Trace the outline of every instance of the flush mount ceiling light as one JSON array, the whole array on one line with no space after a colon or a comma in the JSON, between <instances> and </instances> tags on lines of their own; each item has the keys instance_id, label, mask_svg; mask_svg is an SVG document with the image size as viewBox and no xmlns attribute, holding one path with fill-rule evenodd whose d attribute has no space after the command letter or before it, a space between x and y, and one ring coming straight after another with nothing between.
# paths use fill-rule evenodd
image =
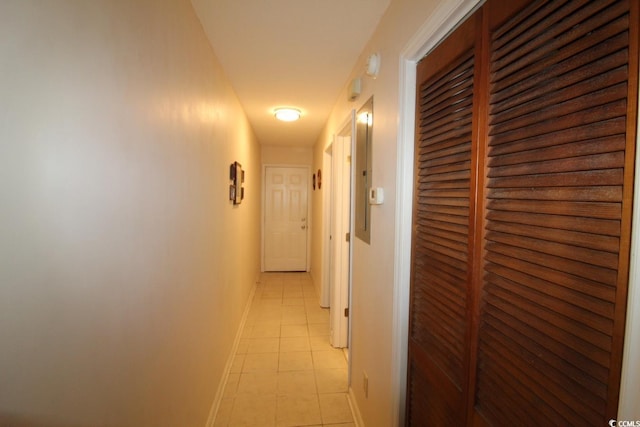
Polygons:
<instances>
[{"instance_id":1,"label":"flush mount ceiling light","mask_svg":"<svg viewBox=\"0 0 640 427\"><path fill-rule=\"evenodd\" d=\"M301 115L301 111L297 109L291 108L277 108L274 112L275 117L279 120L289 122L295 121L299 119Z\"/></svg>"}]
</instances>

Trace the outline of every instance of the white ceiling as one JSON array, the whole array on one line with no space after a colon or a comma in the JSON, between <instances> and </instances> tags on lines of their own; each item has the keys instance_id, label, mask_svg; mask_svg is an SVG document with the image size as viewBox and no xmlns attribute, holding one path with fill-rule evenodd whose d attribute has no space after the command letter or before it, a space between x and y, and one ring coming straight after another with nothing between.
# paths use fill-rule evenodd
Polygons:
<instances>
[{"instance_id":1,"label":"white ceiling","mask_svg":"<svg viewBox=\"0 0 640 427\"><path fill-rule=\"evenodd\" d=\"M191 0L216 54L231 82L240 100L259 141L264 145L310 146L315 143L335 102L362 50L389 4L390 0ZM273 109L282 106L298 107L304 113L299 121L291 123L279 122L273 117Z\"/></svg>"}]
</instances>

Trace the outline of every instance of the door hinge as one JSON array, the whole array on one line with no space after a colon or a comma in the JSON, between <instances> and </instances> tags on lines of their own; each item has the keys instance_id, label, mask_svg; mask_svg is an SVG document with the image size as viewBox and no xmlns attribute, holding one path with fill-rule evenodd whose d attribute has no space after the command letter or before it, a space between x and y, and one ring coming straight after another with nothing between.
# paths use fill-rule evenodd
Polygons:
<instances>
[{"instance_id":1,"label":"door hinge","mask_svg":"<svg viewBox=\"0 0 640 427\"><path fill-rule=\"evenodd\" d=\"M348 231L345 235L345 240L346 242L350 242L350 234Z\"/></svg>"},{"instance_id":2,"label":"door hinge","mask_svg":"<svg viewBox=\"0 0 640 427\"><path fill-rule=\"evenodd\" d=\"M349 308L345 308L344 311L344 317L349 317Z\"/></svg>"}]
</instances>

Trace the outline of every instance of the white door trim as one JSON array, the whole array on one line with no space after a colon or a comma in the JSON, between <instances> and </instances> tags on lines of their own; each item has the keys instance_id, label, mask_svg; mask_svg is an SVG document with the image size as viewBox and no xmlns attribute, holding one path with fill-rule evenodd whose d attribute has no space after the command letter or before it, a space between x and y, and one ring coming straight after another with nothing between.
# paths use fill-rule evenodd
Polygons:
<instances>
[{"instance_id":1,"label":"white door trim","mask_svg":"<svg viewBox=\"0 0 640 427\"><path fill-rule=\"evenodd\" d=\"M458 0L452 1L440 2L434 12L410 40L400 54L400 71L399 118L397 156L397 187L394 256L394 261L393 348L392 360L394 408L392 426L404 426L405 418L406 385L408 346L411 248L413 193L413 180L416 72L416 64L455 28L469 14L483 2L483 0Z\"/></svg>"},{"instance_id":2,"label":"white door trim","mask_svg":"<svg viewBox=\"0 0 640 427\"><path fill-rule=\"evenodd\" d=\"M618 420L640 420L640 409L638 405L640 401L640 366L638 362L640 358L640 229L640 173L637 172L640 168L640 119L637 119L636 166L634 177L634 205L633 209L630 264L625 332L625 337L618 414Z\"/></svg>"},{"instance_id":3,"label":"white door trim","mask_svg":"<svg viewBox=\"0 0 640 427\"><path fill-rule=\"evenodd\" d=\"M347 370L347 383L351 391L352 379L352 328L353 310L352 306L353 280L353 274L354 244L349 245L349 270L348 281L349 285L348 296L348 305L350 308L350 314L348 318L348 329ZM351 161L350 172L351 176L350 195L350 210L349 227L351 234L353 240L353 232L355 228L355 168L353 162L355 158L355 150L356 122L356 110L352 108L349 118L342 129L350 122L351 126ZM359 414L360 411L355 412Z\"/></svg>"},{"instance_id":4,"label":"white door trim","mask_svg":"<svg viewBox=\"0 0 640 427\"><path fill-rule=\"evenodd\" d=\"M282 164L278 163L270 164L262 164L261 179L261 228L261 255L260 259L261 263L261 272L265 272L264 254L265 238L265 228L264 226L266 218L265 204L266 198L266 169L269 167L296 168L304 168L307 174L307 178L310 176L310 165L290 164ZM311 186L311 180L307 179L307 248L306 272L309 272L311 259L311 233L313 217L312 219L311 200L312 195Z\"/></svg>"}]
</instances>

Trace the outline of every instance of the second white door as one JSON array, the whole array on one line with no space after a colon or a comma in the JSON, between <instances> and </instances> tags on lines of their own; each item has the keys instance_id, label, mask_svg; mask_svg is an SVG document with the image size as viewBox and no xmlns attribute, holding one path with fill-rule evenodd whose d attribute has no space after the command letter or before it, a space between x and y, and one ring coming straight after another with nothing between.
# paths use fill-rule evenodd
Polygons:
<instances>
[{"instance_id":1,"label":"second white door","mask_svg":"<svg viewBox=\"0 0 640 427\"><path fill-rule=\"evenodd\" d=\"M333 171L332 188L333 194L332 219L332 241L333 245L332 260L330 327L330 341L332 346L340 348L348 347L348 315L350 287L350 264L351 182L351 133L336 137L332 149ZM350 126L346 129L350 130Z\"/></svg>"},{"instance_id":2,"label":"second white door","mask_svg":"<svg viewBox=\"0 0 640 427\"><path fill-rule=\"evenodd\" d=\"M264 265L265 271L307 271L307 259L308 209L307 205L308 195L308 169L303 167L284 167L266 166L265 171Z\"/></svg>"}]
</instances>

